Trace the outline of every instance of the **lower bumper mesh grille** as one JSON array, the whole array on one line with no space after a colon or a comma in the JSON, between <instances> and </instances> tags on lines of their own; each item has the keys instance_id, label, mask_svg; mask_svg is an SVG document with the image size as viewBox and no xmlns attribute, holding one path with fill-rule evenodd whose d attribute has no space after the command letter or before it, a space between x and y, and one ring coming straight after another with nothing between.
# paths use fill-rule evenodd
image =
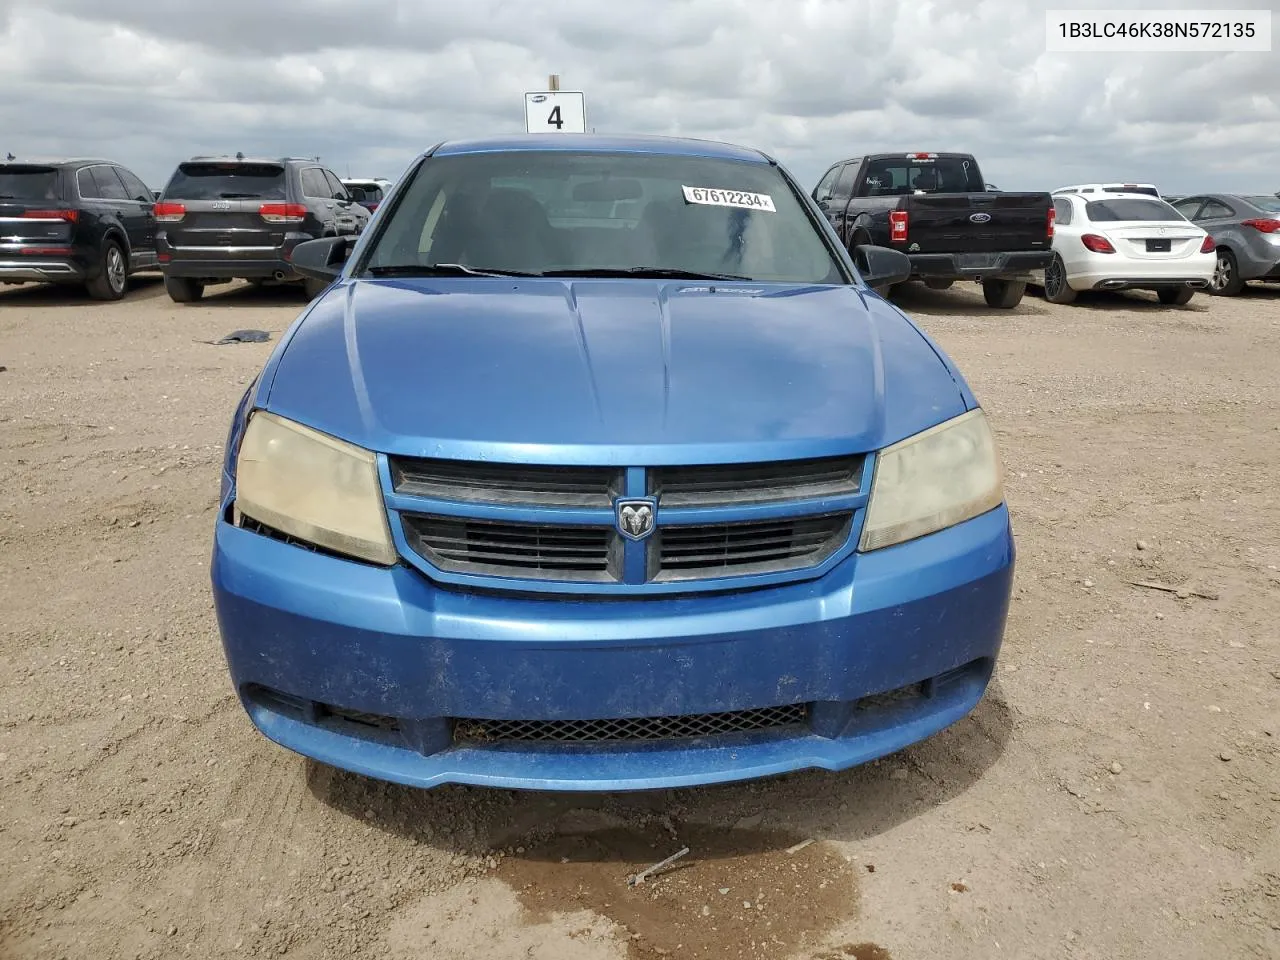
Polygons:
<instances>
[{"instance_id":1,"label":"lower bumper mesh grille","mask_svg":"<svg viewBox=\"0 0 1280 960\"><path fill-rule=\"evenodd\" d=\"M543 721L456 719L454 730L454 742L478 744L509 742L583 743L652 741L716 736L724 734L803 726L808 721L808 709L806 703L731 712L678 716L587 720Z\"/></svg>"}]
</instances>

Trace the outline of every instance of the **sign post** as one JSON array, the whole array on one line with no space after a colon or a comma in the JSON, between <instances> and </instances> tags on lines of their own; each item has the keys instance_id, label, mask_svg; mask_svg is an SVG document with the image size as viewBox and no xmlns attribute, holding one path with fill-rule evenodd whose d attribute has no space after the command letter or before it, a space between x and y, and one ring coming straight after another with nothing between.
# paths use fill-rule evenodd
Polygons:
<instances>
[{"instance_id":1,"label":"sign post","mask_svg":"<svg viewBox=\"0 0 1280 960\"><path fill-rule=\"evenodd\" d=\"M585 97L582 91L563 91L559 89L559 76L551 75L550 90L525 93L526 130L530 133L586 133L585 110Z\"/></svg>"}]
</instances>

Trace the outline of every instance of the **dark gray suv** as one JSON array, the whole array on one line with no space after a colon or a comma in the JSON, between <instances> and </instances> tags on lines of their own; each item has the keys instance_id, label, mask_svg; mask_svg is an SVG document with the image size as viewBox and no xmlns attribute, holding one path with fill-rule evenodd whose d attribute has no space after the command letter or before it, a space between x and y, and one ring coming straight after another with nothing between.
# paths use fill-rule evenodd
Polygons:
<instances>
[{"instance_id":1,"label":"dark gray suv","mask_svg":"<svg viewBox=\"0 0 1280 960\"><path fill-rule=\"evenodd\" d=\"M205 286L242 278L256 284L301 282L311 298L325 287L320 281L305 280L292 269L291 254L297 243L322 237L360 234L368 222L370 213L355 201L335 174L315 160L292 158L272 159L248 158L239 153L234 157L197 157L179 165L155 204L156 248L167 291L174 302L192 302L202 297Z\"/></svg>"}]
</instances>

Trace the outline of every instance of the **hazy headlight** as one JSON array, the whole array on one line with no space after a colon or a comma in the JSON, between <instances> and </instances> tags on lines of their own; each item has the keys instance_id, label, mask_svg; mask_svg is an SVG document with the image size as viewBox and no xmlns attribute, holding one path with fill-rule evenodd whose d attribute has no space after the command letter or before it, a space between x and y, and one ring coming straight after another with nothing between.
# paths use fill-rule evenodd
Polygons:
<instances>
[{"instance_id":1,"label":"hazy headlight","mask_svg":"<svg viewBox=\"0 0 1280 960\"><path fill-rule=\"evenodd\" d=\"M390 535L377 472L376 457L371 452L264 411L253 413L241 441L236 470L236 507L244 515L299 539L341 553L383 565L394 565L397 556Z\"/></svg>"},{"instance_id":2,"label":"hazy headlight","mask_svg":"<svg viewBox=\"0 0 1280 960\"><path fill-rule=\"evenodd\" d=\"M879 452L859 550L866 551L893 545L944 529L987 512L1003 503L1002 470L991 431L982 410L976 409L890 446Z\"/></svg>"}]
</instances>

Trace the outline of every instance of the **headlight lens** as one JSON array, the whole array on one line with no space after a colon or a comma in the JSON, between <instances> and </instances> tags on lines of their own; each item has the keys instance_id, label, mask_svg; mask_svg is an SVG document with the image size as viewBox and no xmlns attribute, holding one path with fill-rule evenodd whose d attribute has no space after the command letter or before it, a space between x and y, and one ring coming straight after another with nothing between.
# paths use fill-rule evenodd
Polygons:
<instances>
[{"instance_id":1,"label":"headlight lens","mask_svg":"<svg viewBox=\"0 0 1280 960\"><path fill-rule=\"evenodd\" d=\"M236 506L241 513L294 537L343 554L388 566L396 563L396 553L390 535L373 453L268 412L258 411L251 416L240 445L236 471Z\"/></svg>"},{"instance_id":2,"label":"headlight lens","mask_svg":"<svg viewBox=\"0 0 1280 960\"><path fill-rule=\"evenodd\" d=\"M997 507L1004 499L1001 467L992 433L982 410L974 410L887 447L879 453L859 550L868 551L907 541L968 520Z\"/></svg>"}]
</instances>

